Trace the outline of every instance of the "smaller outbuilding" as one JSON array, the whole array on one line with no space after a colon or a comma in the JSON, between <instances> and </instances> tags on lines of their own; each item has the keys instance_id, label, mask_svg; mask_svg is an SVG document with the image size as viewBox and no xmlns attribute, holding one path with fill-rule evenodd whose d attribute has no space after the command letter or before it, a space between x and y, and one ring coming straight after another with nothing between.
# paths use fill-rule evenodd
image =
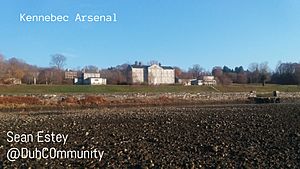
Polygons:
<instances>
[{"instance_id":1,"label":"smaller outbuilding","mask_svg":"<svg viewBox=\"0 0 300 169\"><path fill-rule=\"evenodd\" d=\"M191 85L202 85L213 86L217 84L216 80L215 80L214 76L203 76L201 80L196 79L191 81Z\"/></svg>"},{"instance_id":2,"label":"smaller outbuilding","mask_svg":"<svg viewBox=\"0 0 300 169\"><path fill-rule=\"evenodd\" d=\"M74 78L74 84L81 85L106 85L107 83L105 78L101 78L99 72L95 73L91 73L83 72L80 77Z\"/></svg>"},{"instance_id":3,"label":"smaller outbuilding","mask_svg":"<svg viewBox=\"0 0 300 169\"><path fill-rule=\"evenodd\" d=\"M64 78L67 79L73 79L78 77L78 74L81 73L77 71L73 71L69 69L67 69L64 73Z\"/></svg>"},{"instance_id":4,"label":"smaller outbuilding","mask_svg":"<svg viewBox=\"0 0 300 169\"><path fill-rule=\"evenodd\" d=\"M189 86L192 85L192 81L196 81L198 79L190 79L176 78L176 83L181 84L185 86Z\"/></svg>"}]
</instances>

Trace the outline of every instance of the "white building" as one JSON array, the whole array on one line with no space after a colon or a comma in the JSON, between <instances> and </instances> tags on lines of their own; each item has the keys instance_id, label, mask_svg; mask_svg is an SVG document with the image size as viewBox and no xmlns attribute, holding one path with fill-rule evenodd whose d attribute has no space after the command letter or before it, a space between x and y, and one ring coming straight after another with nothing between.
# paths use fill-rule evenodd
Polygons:
<instances>
[{"instance_id":1,"label":"white building","mask_svg":"<svg viewBox=\"0 0 300 169\"><path fill-rule=\"evenodd\" d=\"M214 76L203 76L202 80L197 80L199 79L193 80L192 79L191 84L194 85L206 85L210 86L215 85L217 84L216 79L215 81Z\"/></svg>"},{"instance_id":2,"label":"white building","mask_svg":"<svg viewBox=\"0 0 300 169\"><path fill-rule=\"evenodd\" d=\"M192 85L192 81L198 80L196 79L189 79L177 78L177 79L176 83L181 84L187 86L188 86Z\"/></svg>"},{"instance_id":3,"label":"white building","mask_svg":"<svg viewBox=\"0 0 300 169\"><path fill-rule=\"evenodd\" d=\"M216 85L217 83L214 76L203 76L203 82L202 80L203 85Z\"/></svg>"},{"instance_id":4,"label":"white building","mask_svg":"<svg viewBox=\"0 0 300 169\"><path fill-rule=\"evenodd\" d=\"M100 78L96 77L98 78L92 77L88 78L87 77L87 81L86 79L85 84L92 85L106 85L106 79L104 78Z\"/></svg>"},{"instance_id":5,"label":"white building","mask_svg":"<svg viewBox=\"0 0 300 169\"><path fill-rule=\"evenodd\" d=\"M83 72L80 77L76 78L74 78L74 84L83 85L106 85L106 79L104 78L100 78L100 73L89 73Z\"/></svg>"},{"instance_id":6,"label":"white building","mask_svg":"<svg viewBox=\"0 0 300 169\"><path fill-rule=\"evenodd\" d=\"M144 66L140 64L136 64L134 65L130 65L128 68L128 79L129 83L135 84L139 84L144 83L157 85L162 84L174 84L175 82L175 69L169 66L163 66L155 64L154 64L150 66Z\"/></svg>"},{"instance_id":7,"label":"white building","mask_svg":"<svg viewBox=\"0 0 300 169\"><path fill-rule=\"evenodd\" d=\"M137 84L144 83L147 81L147 78L145 78L145 70L148 69L144 66L138 65L131 65L130 67L129 65L128 72L128 79L129 79L128 81L133 84Z\"/></svg>"}]
</instances>

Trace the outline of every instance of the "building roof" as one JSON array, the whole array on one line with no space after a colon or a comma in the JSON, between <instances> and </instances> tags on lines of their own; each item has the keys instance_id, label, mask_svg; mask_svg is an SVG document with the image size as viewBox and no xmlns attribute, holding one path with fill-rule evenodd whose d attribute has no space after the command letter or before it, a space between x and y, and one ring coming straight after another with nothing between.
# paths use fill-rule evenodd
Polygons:
<instances>
[{"instance_id":1,"label":"building roof","mask_svg":"<svg viewBox=\"0 0 300 169\"><path fill-rule=\"evenodd\" d=\"M147 68L151 66L147 65L137 65L133 64L135 65L128 65L132 68ZM160 67L164 69L175 69L173 67L169 66L163 66L157 65Z\"/></svg>"},{"instance_id":2,"label":"building roof","mask_svg":"<svg viewBox=\"0 0 300 169\"><path fill-rule=\"evenodd\" d=\"M135 68L146 68L150 66L140 65L130 65L130 67Z\"/></svg>"},{"instance_id":3,"label":"building roof","mask_svg":"<svg viewBox=\"0 0 300 169\"><path fill-rule=\"evenodd\" d=\"M175 69L173 67L169 66L160 66L164 69Z\"/></svg>"},{"instance_id":4,"label":"building roof","mask_svg":"<svg viewBox=\"0 0 300 169\"><path fill-rule=\"evenodd\" d=\"M82 72L82 74L100 74L100 72Z\"/></svg>"}]
</instances>

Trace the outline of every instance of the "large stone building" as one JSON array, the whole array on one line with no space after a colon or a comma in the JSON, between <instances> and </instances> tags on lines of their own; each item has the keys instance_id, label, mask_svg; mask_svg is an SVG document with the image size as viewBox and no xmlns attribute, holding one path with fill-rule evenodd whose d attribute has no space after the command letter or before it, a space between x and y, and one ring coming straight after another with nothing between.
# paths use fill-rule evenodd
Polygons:
<instances>
[{"instance_id":1,"label":"large stone building","mask_svg":"<svg viewBox=\"0 0 300 169\"><path fill-rule=\"evenodd\" d=\"M161 84L174 84L175 82L175 69L169 66L163 66L155 64L148 66L143 65L139 64L135 64L133 65L129 65L128 68L128 82L132 84L142 84L140 83L152 84L156 85Z\"/></svg>"}]
</instances>

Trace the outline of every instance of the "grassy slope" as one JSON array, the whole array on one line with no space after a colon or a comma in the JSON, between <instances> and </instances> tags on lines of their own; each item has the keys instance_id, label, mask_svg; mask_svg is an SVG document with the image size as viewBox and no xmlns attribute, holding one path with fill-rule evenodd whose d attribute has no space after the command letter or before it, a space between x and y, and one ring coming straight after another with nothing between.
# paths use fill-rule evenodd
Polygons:
<instances>
[{"instance_id":1,"label":"grassy slope","mask_svg":"<svg viewBox=\"0 0 300 169\"><path fill-rule=\"evenodd\" d=\"M172 86L173 85L167 86L118 86L114 85L100 86L86 86L64 85L19 85L15 86L0 86L0 94L27 94L50 93L137 93L135 92L144 93L150 93L181 92L188 92L192 93L203 92L216 92L216 90L208 86L176 86L178 85ZM231 85L229 86L216 86L215 88L221 92L248 92L252 90L259 92L270 92L276 90L283 92L300 92L300 86L266 85L268 86L254 85Z\"/></svg>"}]
</instances>

